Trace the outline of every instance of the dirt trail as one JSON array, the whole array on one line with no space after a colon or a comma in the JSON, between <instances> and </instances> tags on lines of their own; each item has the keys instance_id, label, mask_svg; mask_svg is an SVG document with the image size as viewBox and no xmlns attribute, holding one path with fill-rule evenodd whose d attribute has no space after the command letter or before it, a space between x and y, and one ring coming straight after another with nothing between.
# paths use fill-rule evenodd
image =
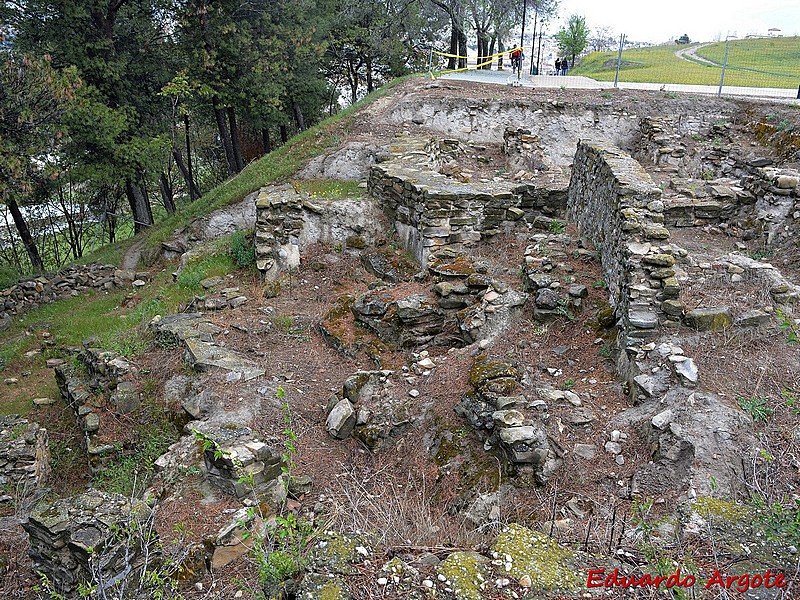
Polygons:
<instances>
[{"instance_id":1,"label":"dirt trail","mask_svg":"<svg viewBox=\"0 0 800 600\"><path fill-rule=\"evenodd\" d=\"M146 238L140 238L133 243L124 254L120 265L120 269L125 270L135 270L140 260L142 251L146 240Z\"/></svg>"}]
</instances>

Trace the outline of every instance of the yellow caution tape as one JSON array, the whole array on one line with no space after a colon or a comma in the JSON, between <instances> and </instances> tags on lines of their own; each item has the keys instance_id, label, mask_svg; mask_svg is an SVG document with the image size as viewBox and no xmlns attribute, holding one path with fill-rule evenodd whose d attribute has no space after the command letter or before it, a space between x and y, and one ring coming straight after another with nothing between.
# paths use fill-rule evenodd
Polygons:
<instances>
[{"instance_id":1,"label":"yellow caution tape","mask_svg":"<svg viewBox=\"0 0 800 600\"><path fill-rule=\"evenodd\" d=\"M448 58L468 59L470 57L445 53L434 50L432 52L437 55ZM517 50L523 51L523 48L519 47L516 47L511 49L496 53L482 58L495 58L502 55L506 53L511 53Z\"/></svg>"},{"instance_id":2,"label":"yellow caution tape","mask_svg":"<svg viewBox=\"0 0 800 600\"><path fill-rule=\"evenodd\" d=\"M473 69L479 69L484 66L489 65L493 63L495 58L502 55L506 53L506 51L494 54L488 57L484 57L489 59L485 61L472 66L468 66L464 68L455 69L437 72L440 75L467 71ZM435 77L431 71L430 73L431 79L435 79ZM522 50L521 48L516 48L507 52L512 52L517 49Z\"/></svg>"}]
</instances>

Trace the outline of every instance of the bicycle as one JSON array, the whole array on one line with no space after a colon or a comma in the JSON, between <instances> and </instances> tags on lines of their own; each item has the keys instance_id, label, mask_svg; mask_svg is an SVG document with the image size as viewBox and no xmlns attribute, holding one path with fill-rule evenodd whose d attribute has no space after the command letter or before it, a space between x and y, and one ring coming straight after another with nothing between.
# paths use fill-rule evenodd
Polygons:
<instances>
[{"instance_id":1,"label":"bicycle","mask_svg":"<svg viewBox=\"0 0 800 600\"><path fill-rule=\"evenodd\" d=\"M511 58L512 74L517 74L517 79L521 79L522 57L520 56L512 56Z\"/></svg>"}]
</instances>

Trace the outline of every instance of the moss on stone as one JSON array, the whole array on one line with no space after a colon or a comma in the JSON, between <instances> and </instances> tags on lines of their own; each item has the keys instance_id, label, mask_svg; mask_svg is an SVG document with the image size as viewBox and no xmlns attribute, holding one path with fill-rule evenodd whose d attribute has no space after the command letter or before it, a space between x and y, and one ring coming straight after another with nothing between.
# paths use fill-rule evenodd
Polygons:
<instances>
[{"instance_id":1,"label":"moss on stone","mask_svg":"<svg viewBox=\"0 0 800 600\"><path fill-rule=\"evenodd\" d=\"M548 536L528 529L518 524L512 524L504 528L494 544L493 549L506 572L518 580L526 575L530 577L532 590L545 590L578 591L582 585L582 575L574 570L571 564L574 560L574 554L569 550L560 546Z\"/></svg>"},{"instance_id":2,"label":"moss on stone","mask_svg":"<svg viewBox=\"0 0 800 600\"><path fill-rule=\"evenodd\" d=\"M309 573L302 581L297 598L304 600L350 600L351 596L344 583L338 578L333 578L325 574L313 573ZM284 598L283 593L279 597Z\"/></svg>"},{"instance_id":3,"label":"moss on stone","mask_svg":"<svg viewBox=\"0 0 800 600\"><path fill-rule=\"evenodd\" d=\"M452 588L457 600L482 600L482 591L485 587L487 575L486 569L482 563L486 561L485 557L473 552L456 552L449 555L437 568L438 572L446 578L448 586Z\"/></svg>"},{"instance_id":4,"label":"moss on stone","mask_svg":"<svg viewBox=\"0 0 800 600\"><path fill-rule=\"evenodd\" d=\"M485 357L479 357L474 363L470 371L469 380L470 384L477 390L485 386L488 381L495 379L505 378L519 381L522 375L518 367L509 363L502 361L492 361Z\"/></svg>"},{"instance_id":5,"label":"moss on stone","mask_svg":"<svg viewBox=\"0 0 800 600\"><path fill-rule=\"evenodd\" d=\"M366 248L367 244L366 240L360 236L348 236L345 241L347 247L357 249L362 249Z\"/></svg>"},{"instance_id":6,"label":"moss on stone","mask_svg":"<svg viewBox=\"0 0 800 600\"><path fill-rule=\"evenodd\" d=\"M329 531L322 538L314 547L311 556L311 565L316 570L330 573L349 574L353 572L353 565L362 562L371 554L363 541L357 536L349 534L345 535Z\"/></svg>"},{"instance_id":7,"label":"moss on stone","mask_svg":"<svg viewBox=\"0 0 800 600\"><path fill-rule=\"evenodd\" d=\"M736 522L740 521L745 518L749 517L752 511L745 506L733 502L707 496L703 496L696 499L692 504L693 509L702 517L718 523L720 520Z\"/></svg>"},{"instance_id":8,"label":"moss on stone","mask_svg":"<svg viewBox=\"0 0 800 600\"><path fill-rule=\"evenodd\" d=\"M454 258L436 258L430 263L429 268L433 273L447 277L457 277L461 278L470 276L476 272L475 267L468 258L463 255L460 255Z\"/></svg>"}]
</instances>

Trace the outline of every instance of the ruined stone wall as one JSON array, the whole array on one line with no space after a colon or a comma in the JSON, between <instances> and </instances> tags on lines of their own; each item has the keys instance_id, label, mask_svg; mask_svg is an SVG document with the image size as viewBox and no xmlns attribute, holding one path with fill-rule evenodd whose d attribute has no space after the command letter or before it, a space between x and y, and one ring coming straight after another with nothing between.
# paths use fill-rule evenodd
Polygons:
<instances>
[{"instance_id":1,"label":"ruined stone wall","mask_svg":"<svg viewBox=\"0 0 800 600\"><path fill-rule=\"evenodd\" d=\"M8 326L13 315L19 315L42 304L77 295L91 289L101 289L110 290L117 286L130 285L135 279L135 273L120 270L114 265L89 264L89 265L67 267L56 273L26 280L0 291L0 330Z\"/></svg>"},{"instance_id":2,"label":"ruined stone wall","mask_svg":"<svg viewBox=\"0 0 800 600\"><path fill-rule=\"evenodd\" d=\"M663 204L660 190L637 161L617 148L594 142L581 141L578 145L570 183L568 206L569 217L578 227L580 234L589 238L600 248L602 264L611 302L624 334L636 338L651 338L662 319L670 317L662 313L662 302L678 298L679 287L673 267L675 262L669 242L669 232L663 225Z\"/></svg>"},{"instance_id":3,"label":"ruined stone wall","mask_svg":"<svg viewBox=\"0 0 800 600\"><path fill-rule=\"evenodd\" d=\"M61 394L74 414L79 425L84 434L90 468L93 473L100 471L118 458L119 450L116 446L101 441L106 427L114 427L115 416L131 413L141 406L141 397L134 384L126 380L131 367L127 360L113 352L85 346L77 355L76 365L68 363L55 368L55 378Z\"/></svg>"},{"instance_id":4,"label":"ruined stone wall","mask_svg":"<svg viewBox=\"0 0 800 600\"><path fill-rule=\"evenodd\" d=\"M392 220L404 246L424 265L432 253L444 247L461 250L520 222L533 222L537 215L562 216L565 205L565 185L558 182L542 185L505 181L464 183L451 179L437 171L438 160L447 149L424 138L397 138L390 147L391 159L371 167L367 190L377 199Z\"/></svg>"},{"instance_id":5,"label":"ruined stone wall","mask_svg":"<svg viewBox=\"0 0 800 600\"><path fill-rule=\"evenodd\" d=\"M36 423L14 415L0 417L0 495L21 493L38 487L46 482L50 473L50 457L47 431Z\"/></svg>"},{"instance_id":6,"label":"ruined stone wall","mask_svg":"<svg viewBox=\"0 0 800 600\"><path fill-rule=\"evenodd\" d=\"M43 500L35 506L23 527L29 535L31 556L35 570L45 575L56 593L71 597L81 583L101 579L107 583L124 578L133 589L147 557L151 570L156 561L158 539L149 524L153 511L143 502L120 495L91 490L75 497L59 499L54 503Z\"/></svg>"},{"instance_id":7,"label":"ruined stone wall","mask_svg":"<svg viewBox=\"0 0 800 600\"><path fill-rule=\"evenodd\" d=\"M739 228L743 235L760 238L770 245L785 239L800 222L800 210L798 184L800 174L797 170L772 168L772 160L767 158L748 158L741 156L742 149L732 142L729 124L722 120L703 129L703 136L715 141L712 147L689 148L682 142L687 131L681 125L681 118L661 117L644 117L642 121L634 155L638 159L653 164L658 170L700 180L679 186L676 195L665 199L665 223L669 226L684 227L725 224Z\"/></svg>"},{"instance_id":8,"label":"ruined stone wall","mask_svg":"<svg viewBox=\"0 0 800 600\"><path fill-rule=\"evenodd\" d=\"M742 222L742 227L750 226L756 234L763 236L768 245L774 244L796 235L800 227L800 172L796 170L766 167L757 170L754 174L743 179L743 186L755 199L749 219Z\"/></svg>"},{"instance_id":9,"label":"ruined stone wall","mask_svg":"<svg viewBox=\"0 0 800 600\"><path fill-rule=\"evenodd\" d=\"M381 235L385 236L386 230L380 210L368 199L347 198L341 199L314 198L304 191L299 191L290 185L262 188L256 199L256 223L255 240L257 267L268 280L276 278L282 272L291 270L299 266L302 249L316 242L333 243L361 248Z\"/></svg>"}]
</instances>

